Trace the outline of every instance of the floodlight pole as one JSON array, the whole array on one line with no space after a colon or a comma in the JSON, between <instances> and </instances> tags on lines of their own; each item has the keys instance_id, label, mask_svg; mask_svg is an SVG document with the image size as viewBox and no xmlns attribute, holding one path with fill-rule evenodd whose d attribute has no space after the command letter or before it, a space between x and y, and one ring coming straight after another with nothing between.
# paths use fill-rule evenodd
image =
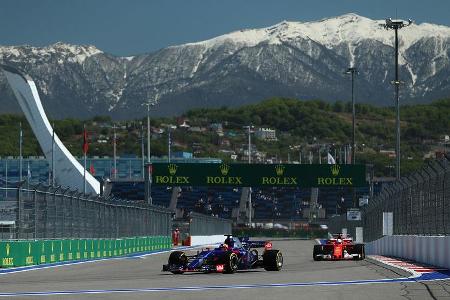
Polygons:
<instances>
[{"instance_id":1,"label":"floodlight pole","mask_svg":"<svg viewBox=\"0 0 450 300\"><path fill-rule=\"evenodd\" d=\"M248 199L249 211L248 220L250 228L252 228L252 190L250 186L249 189L249 194ZM251 130L253 126L249 125L250 126L245 126L243 127L248 129L248 164L251 164Z\"/></svg>"},{"instance_id":2,"label":"floodlight pole","mask_svg":"<svg viewBox=\"0 0 450 300\"><path fill-rule=\"evenodd\" d=\"M150 102L149 102L144 105L147 105L147 163L150 164L150 157L151 153L150 148L151 143L150 138L151 138L150 119L150 107L154 105L154 103Z\"/></svg>"},{"instance_id":3,"label":"floodlight pole","mask_svg":"<svg viewBox=\"0 0 450 300\"><path fill-rule=\"evenodd\" d=\"M140 137L141 145L141 163L142 177L144 180L145 176L145 157L144 140L144 132L143 125L141 125Z\"/></svg>"},{"instance_id":4,"label":"floodlight pole","mask_svg":"<svg viewBox=\"0 0 450 300\"><path fill-rule=\"evenodd\" d=\"M354 67L349 67L346 72L347 74L351 74L351 90L352 112L352 134L351 155L351 164L354 165L356 160L355 154L356 154L355 130L355 113L356 115L355 109L354 88L354 82L355 76L358 72L356 68ZM358 207L356 199L356 195L354 187L352 187L352 199L353 207L356 208Z\"/></svg>"},{"instance_id":5,"label":"floodlight pole","mask_svg":"<svg viewBox=\"0 0 450 300\"><path fill-rule=\"evenodd\" d=\"M150 116L150 107L155 105L156 101L157 101L157 97L156 96L155 101L147 101L149 102L142 104L147 106L147 169L144 171L148 173L149 174L144 175L144 180L146 183L146 195L145 195L147 203L152 206L151 188L152 180L151 173L151 159L150 161L151 153L151 137ZM144 154L143 136L142 135L142 148ZM148 178L145 177L148 176ZM169 161L170 163L170 158Z\"/></svg>"},{"instance_id":6,"label":"floodlight pole","mask_svg":"<svg viewBox=\"0 0 450 300\"><path fill-rule=\"evenodd\" d=\"M55 161L55 126L53 122L52 127L52 157L51 174L51 186L54 187L55 185L55 164L54 159ZM86 168L86 164L85 166L84 170ZM85 184L85 179L84 181L84 186Z\"/></svg>"},{"instance_id":7,"label":"floodlight pole","mask_svg":"<svg viewBox=\"0 0 450 300\"><path fill-rule=\"evenodd\" d=\"M114 123L113 128L113 171L114 169L112 176L115 180L117 177L117 154L116 152L117 142L116 127Z\"/></svg>"},{"instance_id":8,"label":"floodlight pole","mask_svg":"<svg viewBox=\"0 0 450 300\"><path fill-rule=\"evenodd\" d=\"M394 81L395 88L395 92L396 114L396 179L399 180L401 175L400 169L401 165L400 156L401 155L400 150L400 116L399 93L399 89L400 81L399 83L398 64L398 28L395 28L395 83Z\"/></svg>"},{"instance_id":9,"label":"floodlight pole","mask_svg":"<svg viewBox=\"0 0 450 300\"><path fill-rule=\"evenodd\" d=\"M355 67L351 67L347 69L346 74L351 74L351 89L352 109L352 136L351 157L351 164L355 164L356 145L355 138L355 113L356 113L355 109L354 88L354 84L355 74L359 74L356 68Z\"/></svg>"},{"instance_id":10,"label":"floodlight pole","mask_svg":"<svg viewBox=\"0 0 450 300\"><path fill-rule=\"evenodd\" d=\"M392 83L395 87L395 93L396 115L396 179L399 180L401 175L400 170L400 162L401 164L400 155L400 116L399 93L399 87L400 83L399 76L399 72L398 57L399 53L398 48L398 30L404 27L408 26L412 24L412 20L409 20L406 22L402 20L396 20L386 19L385 24L381 24L386 30L393 29L395 33L395 79Z\"/></svg>"},{"instance_id":11,"label":"floodlight pole","mask_svg":"<svg viewBox=\"0 0 450 300\"><path fill-rule=\"evenodd\" d=\"M19 182L22 182L22 178L23 162L23 152L22 154L23 139L22 122L20 122L19 128L20 126L19 139Z\"/></svg>"},{"instance_id":12,"label":"floodlight pole","mask_svg":"<svg viewBox=\"0 0 450 300\"><path fill-rule=\"evenodd\" d=\"M248 152L249 150L248 155L248 162L250 165L251 161L251 126L248 126Z\"/></svg>"},{"instance_id":13,"label":"floodlight pole","mask_svg":"<svg viewBox=\"0 0 450 300\"><path fill-rule=\"evenodd\" d=\"M171 142L172 144L171 139L171 129L169 125L168 128L168 163L172 162L171 161Z\"/></svg>"}]
</instances>

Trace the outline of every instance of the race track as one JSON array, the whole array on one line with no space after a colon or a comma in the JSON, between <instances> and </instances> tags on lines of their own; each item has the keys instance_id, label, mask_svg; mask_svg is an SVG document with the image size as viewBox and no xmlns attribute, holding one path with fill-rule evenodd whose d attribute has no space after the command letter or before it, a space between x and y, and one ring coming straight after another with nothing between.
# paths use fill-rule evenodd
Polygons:
<instances>
[{"instance_id":1,"label":"race track","mask_svg":"<svg viewBox=\"0 0 450 300\"><path fill-rule=\"evenodd\" d=\"M234 274L203 274L193 273L178 275L161 272L162 264L167 262L168 253L163 253L137 257L107 260L13 273L0 273L0 296L18 299L198 299L280 299L430 299L450 299L450 280L420 281L406 278L412 275L405 271L387 266L373 260L358 261L314 262L312 258L313 241L291 240L274 240L274 248L282 250L284 257L284 269L279 272L268 272L261 269L249 271L241 271Z\"/></svg>"}]
</instances>

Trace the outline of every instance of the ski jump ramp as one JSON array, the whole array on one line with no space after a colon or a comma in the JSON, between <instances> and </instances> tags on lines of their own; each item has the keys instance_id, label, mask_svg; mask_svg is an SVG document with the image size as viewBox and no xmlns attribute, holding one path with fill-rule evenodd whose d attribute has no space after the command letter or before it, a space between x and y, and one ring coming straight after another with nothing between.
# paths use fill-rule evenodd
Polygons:
<instances>
[{"instance_id":1,"label":"ski jump ramp","mask_svg":"<svg viewBox=\"0 0 450 300\"><path fill-rule=\"evenodd\" d=\"M44 111L35 83L31 77L9 66L0 65L15 96L32 129L49 164L52 165L52 151L53 129ZM55 133L54 140L54 158L55 182L59 185L77 190L83 193L84 187L84 168L73 156L64 145ZM86 193L91 193L100 194L100 183L90 173L86 171Z\"/></svg>"}]
</instances>

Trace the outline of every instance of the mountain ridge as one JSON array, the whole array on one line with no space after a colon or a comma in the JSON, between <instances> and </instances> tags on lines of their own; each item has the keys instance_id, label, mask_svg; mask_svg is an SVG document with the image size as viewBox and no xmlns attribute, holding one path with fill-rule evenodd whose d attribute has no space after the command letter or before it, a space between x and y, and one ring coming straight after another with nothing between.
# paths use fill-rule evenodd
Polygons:
<instances>
[{"instance_id":1,"label":"mountain ridge","mask_svg":"<svg viewBox=\"0 0 450 300\"><path fill-rule=\"evenodd\" d=\"M237 106L256 102L274 96L283 96L303 99L344 100L349 98L349 77L342 73L348 66L356 66L360 71L356 84L357 101L380 105L390 105L392 101L392 88L389 83L394 77L393 33L380 28L382 21L370 19L350 13L345 15L309 22L298 22L284 21L266 28L239 30L207 40L168 47L155 52L125 57L111 55L91 45L75 45L58 43L45 47L17 46L0 46L0 63L13 65L27 73L36 81L45 108L51 116L88 118L94 115L109 115L118 119L130 119L144 115L143 103L157 99L158 104L152 108L153 115L175 115L196 107ZM400 76L404 84L401 89L402 103L428 102L438 98L446 98L450 93L450 27L425 23L419 25L413 24L400 31ZM3 76L0 76L0 105L5 108L4 112L17 111L17 106Z\"/></svg>"}]
</instances>

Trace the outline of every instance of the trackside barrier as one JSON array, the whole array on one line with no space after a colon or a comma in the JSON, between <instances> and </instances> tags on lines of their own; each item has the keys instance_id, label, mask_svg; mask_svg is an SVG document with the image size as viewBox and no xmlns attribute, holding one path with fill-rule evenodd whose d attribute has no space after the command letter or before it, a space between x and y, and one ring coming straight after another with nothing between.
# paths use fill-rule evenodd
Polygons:
<instances>
[{"instance_id":1,"label":"trackside barrier","mask_svg":"<svg viewBox=\"0 0 450 300\"><path fill-rule=\"evenodd\" d=\"M171 249L171 237L167 236L152 236L148 237L140 237L117 239L73 239L6 241L0 241L0 267L4 268L54 263L60 262L86 260L111 257L151 251Z\"/></svg>"},{"instance_id":2,"label":"trackside barrier","mask_svg":"<svg viewBox=\"0 0 450 300\"><path fill-rule=\"evenodd\" d=\"M186 246L194 246L208 244L212 244L219 243L224 241L224 234L232 234L232 222L228 219L224 219L207 215L191 212L188 217L189 235L183 239L182 243Z\"/></svg>"},{"instance_id":3,"label":"trackside barrier","mask_svg":"<svg viewBox=\"0 0 450 300\"><path fill-rule=\"evenodd\" d=\"M211 244L221 243L225 240L224 235L211 235L207 236L190 236L190 242L188 246L196 246L200 245Z\"/></svg>"},{"instance_id":4,"label":"trackside barrier","mask_svg":"<svg viewBox=\"0 0 450 300\"><path fill-rule=\"evenodd\" d=\"M396 235L391 236L385 236L382 238L366 244L366 253L373 255L381 255L392 256L416 261L422 263L450 269L450 236L418 236Z\"/></svg>"}]
</instances>

